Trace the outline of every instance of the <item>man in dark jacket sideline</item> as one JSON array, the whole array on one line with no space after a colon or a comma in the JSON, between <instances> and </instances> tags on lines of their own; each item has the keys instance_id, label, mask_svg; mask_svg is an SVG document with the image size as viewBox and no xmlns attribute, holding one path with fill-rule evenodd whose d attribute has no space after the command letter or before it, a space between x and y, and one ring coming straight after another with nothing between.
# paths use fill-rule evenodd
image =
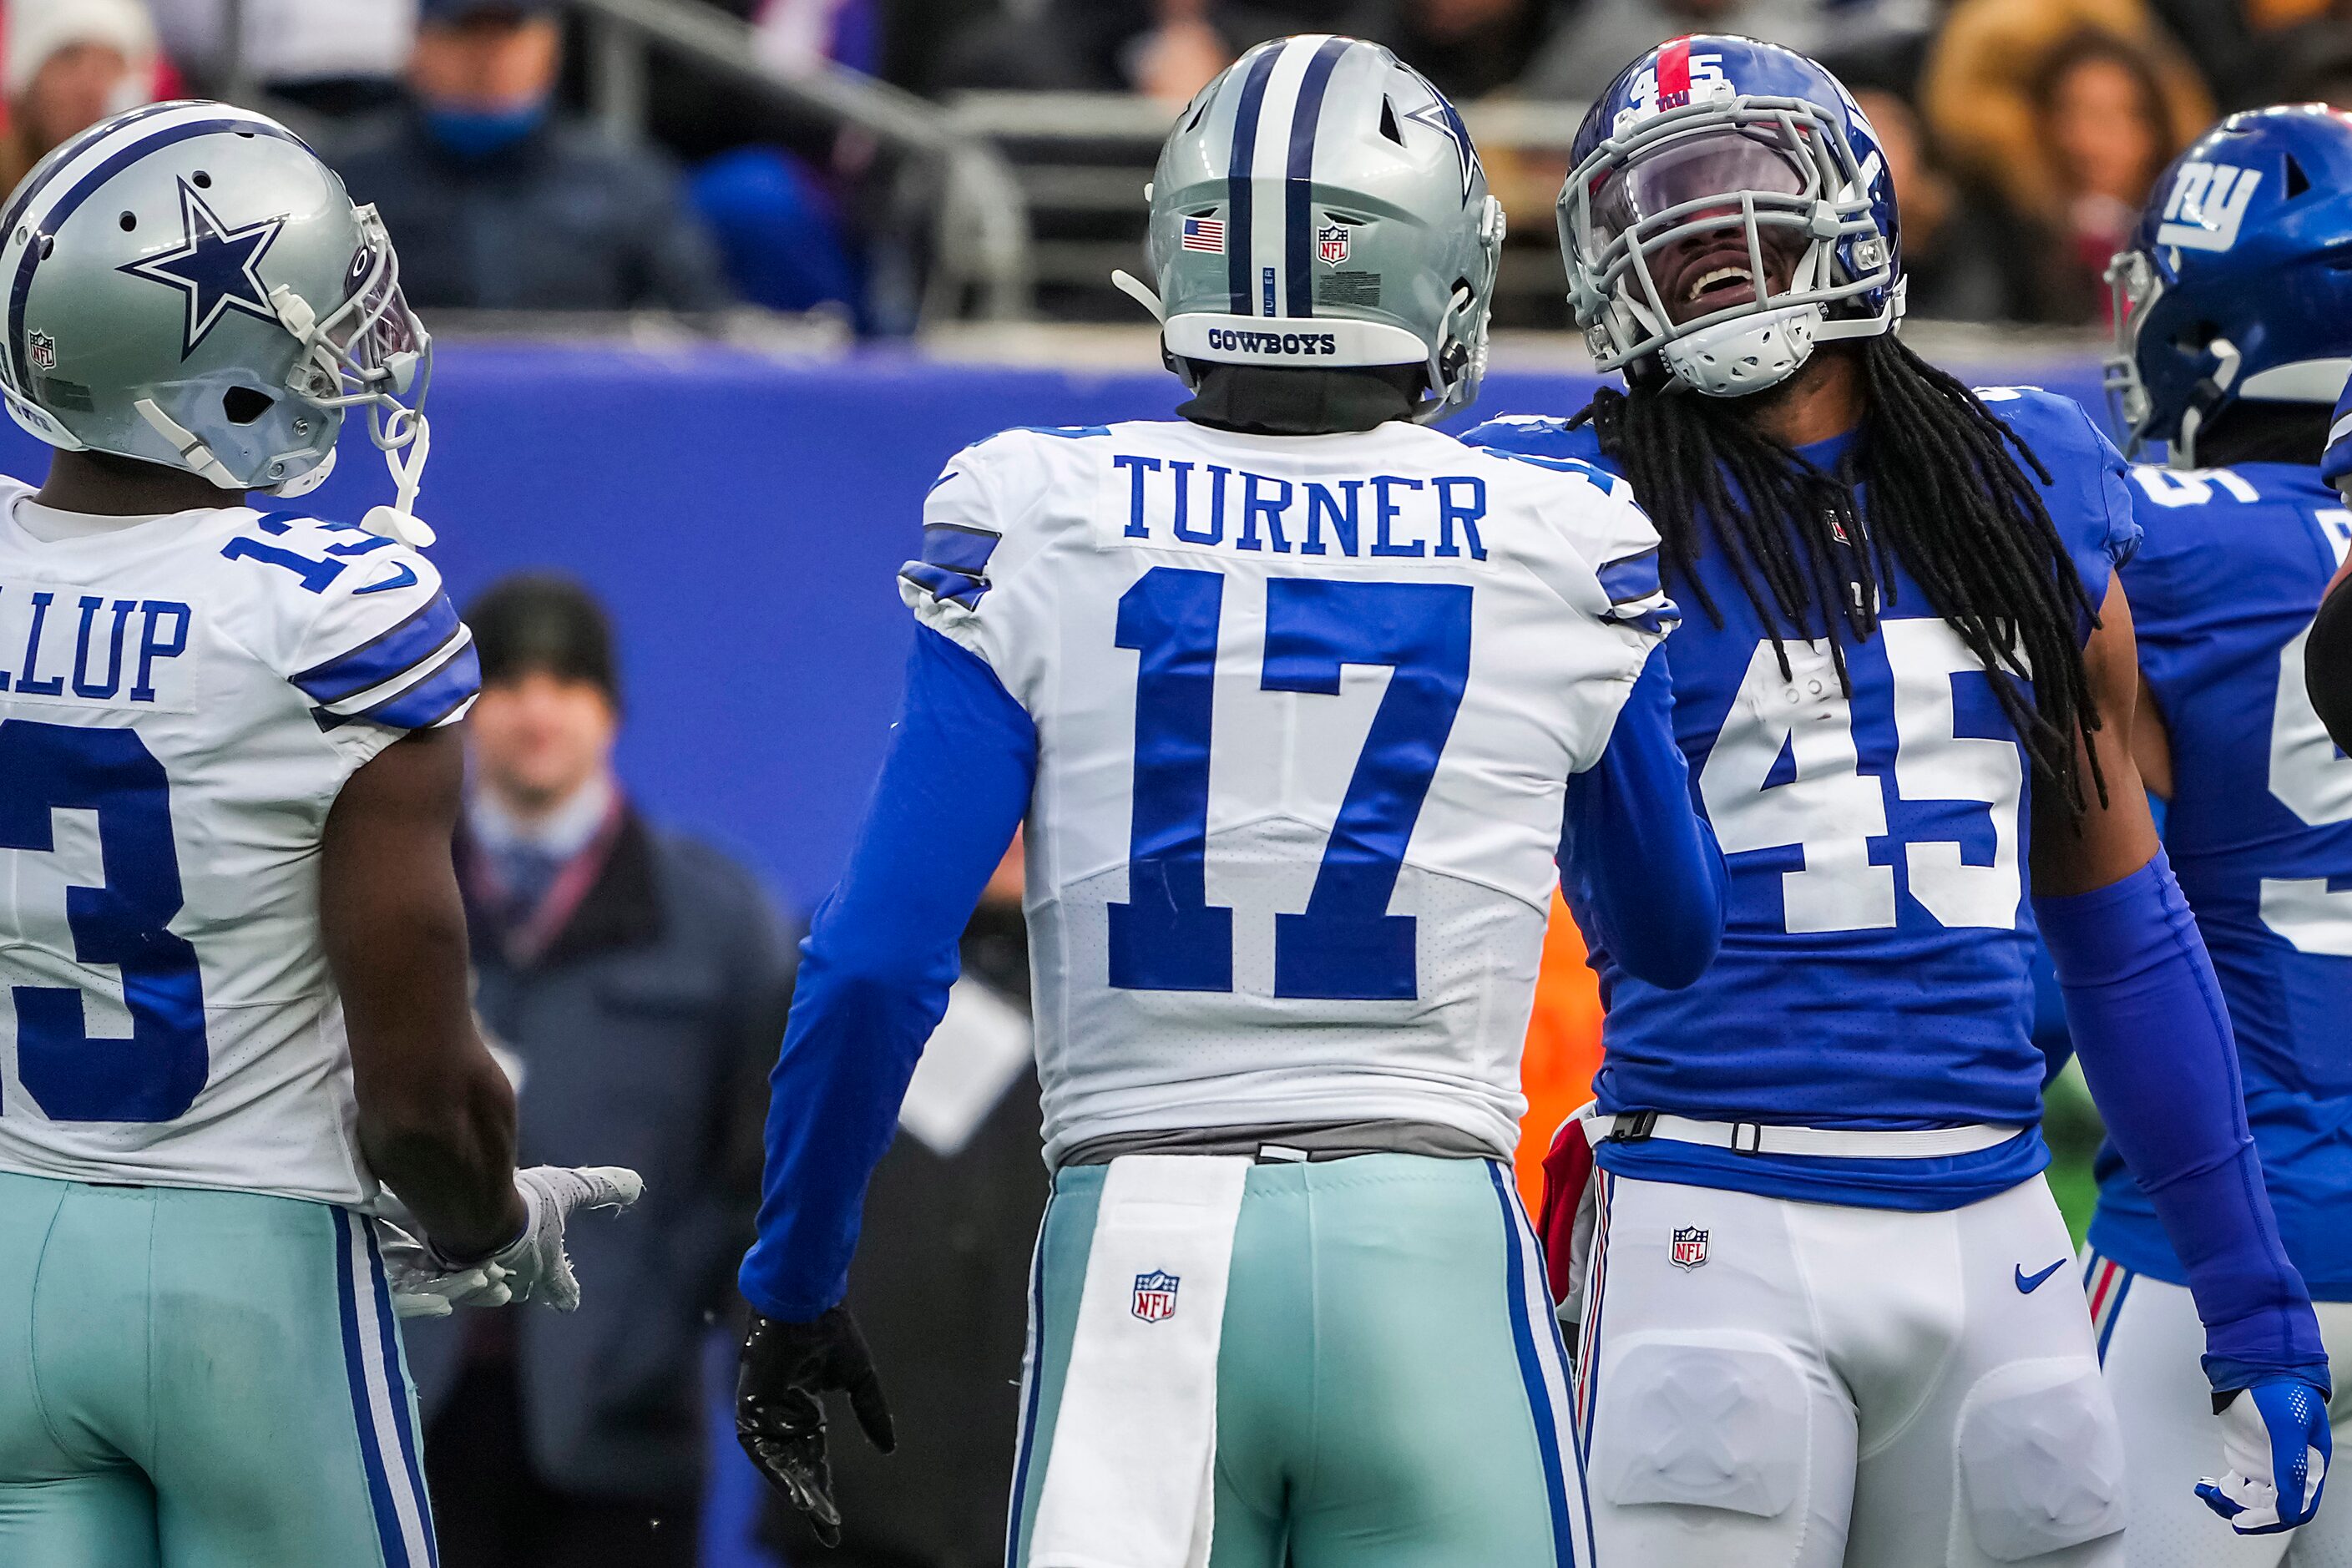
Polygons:
<instances>
[{"instance_id":1,"label":"man in dark jacket sideline","mask_svg":"<svg viewBox=\"0 0 2352 1568\"><path fill-rule=\"evenodd\" d=\"M655 152L615 142L553 104L562 50L558 0L422 0L417 38L407 73L407 102L355 130L330 158L358 202L375 204L391 230L401 236L402 285L408 300L422 308L524 310L714 310L731 301L713 243L683 196L677 174Z\"/></svg>"},{"instance_id":2,"label":"man in dark jacket sideline","mask_svg":"<svg viewBox=\"0 0 2352 1568\"><path fill-rule=\"evenodd\" d=\"M587 1150L644 1173L643 1223L577 1234L572 1256L593 1289L575 1315L476 1310L406 1324L407 1347L427 1425L426 1464L446 1568L693 1568L706 1449L699 1355L714 1311L731 1300L732 1271L756 1212L764 1075L777 1055L789 997L793 946L750 874L710 848L656 830L630 804L610 769L621 704L611 633L603 610L583 587L564 578L523 575L498 583L467 609L483 667L483 694L469 721L473 775L457 854L471 925L480 1017L520 1085L521 1152L530 1163L579 1163Z\"/></svg>"}]
</instances>

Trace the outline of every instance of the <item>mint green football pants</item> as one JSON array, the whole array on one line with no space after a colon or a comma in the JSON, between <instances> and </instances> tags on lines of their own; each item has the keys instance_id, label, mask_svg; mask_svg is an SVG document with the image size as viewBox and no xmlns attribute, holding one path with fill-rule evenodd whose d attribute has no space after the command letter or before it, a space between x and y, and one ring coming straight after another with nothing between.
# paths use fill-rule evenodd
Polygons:
<instances>
[{"instance_id":1,"label":"mint green football pants","mask_svg":"<svg viewBox=\"0 0 2352 1568\"><path fill-rule=\"evenodd\" d=\"M371 1226L351 1212L320 1204L227 1192L89 1185L0 1173L0 1563L9 1568L434 1568L435 1552L420 1456L418 1418Z\"/></svg>"},{"instance_id":2,"label":"mint green football pants","mask_svg":"<svg viewBox=\"0 0 2352 1568\"><path fill-rule=\"evenodd\" d=\"M1494 1162L1380 1153L1314 1163L1258 1163L1247 1173L1220 1342L1213 1568L1592 1568L1580 1463L1570 1438L1565 1364L1537 1246L1505 1166ZM1026 1568L1107 1165L1063 1168L1038 1243L1009 1562Z\"/></svg>"}]
</instances>

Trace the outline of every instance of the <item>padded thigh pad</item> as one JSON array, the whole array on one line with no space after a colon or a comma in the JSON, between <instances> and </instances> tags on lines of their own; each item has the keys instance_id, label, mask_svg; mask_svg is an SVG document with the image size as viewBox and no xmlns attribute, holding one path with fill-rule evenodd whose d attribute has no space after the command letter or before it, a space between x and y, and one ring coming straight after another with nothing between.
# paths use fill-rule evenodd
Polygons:
<instances>
[{"instance_id":1,"label":"padded thigh pad","mask_svg":"<svg viewBox=\"0 0 2352 1568\"><path fill-rule=\"evenodd\" d=\"M1785 1351L1760 1336L1734 1331L1629 1334L1612 1346L1597 1384L1591 1479L1609 1500L1622 1505L1663 1503L1714 1508L1770 1519L1789 1510L1803 1482L1810 1443L1810 1411L1801 1371Z\"/></svg>"},{"instance_id":2,"label":"padded thigh pad","mask_svg":"<svg viewBox=\"0 0 2352 1568\"><path fill-rule=\"evenodd\" d=\"M2124 1451L2118 1423L2095 1363L2084 1358L2053 1358L2009 1364L1987 1375L1969 1392L1958 1429L1958 1459L1972 1533L1984 1553L2001 1563L2021 1562L2115 1533L2126 1525Z\"/></svg>"}]
</instances>

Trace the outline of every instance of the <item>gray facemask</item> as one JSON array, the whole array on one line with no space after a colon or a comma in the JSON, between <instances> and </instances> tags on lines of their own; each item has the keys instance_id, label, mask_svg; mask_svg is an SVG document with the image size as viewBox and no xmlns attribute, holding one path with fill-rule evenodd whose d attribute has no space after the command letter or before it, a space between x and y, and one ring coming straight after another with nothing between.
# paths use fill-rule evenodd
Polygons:
<instances>
[{"instance_id":1,"label":"gray facemask","mask_svg":"<svg viewBox=\"0 0 2352 1568\"><path fill-rule=\"evenodd\" d=\"M105 121L50 153L9 196L0 252L0 394L18 425L57 448L103 452L194 472L222 487L299 497L325 480L348 410L362 407L399 489L396 503L370 512L371 531L420 544L431 536L412 512L430 443L422 406L431 376L431 341L399 291L397 255L373 208L354 207L338 178L294 135L267 117L215 102L154 105Z\"/></svg>"}]
</instances>

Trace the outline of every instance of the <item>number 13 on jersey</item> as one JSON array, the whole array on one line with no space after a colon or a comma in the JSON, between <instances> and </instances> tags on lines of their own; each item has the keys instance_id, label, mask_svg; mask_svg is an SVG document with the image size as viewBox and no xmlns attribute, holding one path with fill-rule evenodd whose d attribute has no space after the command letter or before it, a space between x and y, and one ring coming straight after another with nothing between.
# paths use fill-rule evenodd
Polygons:
<instances>
[{"instance_id":1,"label":"number 13 on jersey","mask_svg":"<svg viewBox=\"0 0 2352 1568\"><path fill-rule=\"evenodd\" d=\"M1417 995L1416 920L1387 912L1412 834L1451 731L1468 679L1474 590L1469 585L1277 577L1267 581L1262 689L1338 696L1344 665L1388 666L1392 671L1336 818L1305 910L1276 917L1275 994L1284 998L1408 1000ZM1207 902L1206 848L1215 675L1226 581L1223 573L1160 566L1146 573L1119 601L1116 645L1139 655L1129 900L1109 906L1109 984L1124 989L1229 993L1234 987L1233 910Z\"/></svg>"}]
</instances>

